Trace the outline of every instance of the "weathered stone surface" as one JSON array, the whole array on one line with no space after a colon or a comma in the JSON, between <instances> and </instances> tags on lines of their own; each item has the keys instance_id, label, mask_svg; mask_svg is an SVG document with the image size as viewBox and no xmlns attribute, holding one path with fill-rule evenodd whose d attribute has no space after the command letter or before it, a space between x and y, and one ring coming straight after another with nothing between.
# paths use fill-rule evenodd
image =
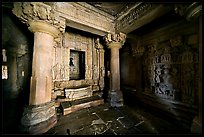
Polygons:
<instances>
[{"instance_id":1,"label":"weathered stone surface","mask_svg":"<svg viewBox=\"0 0 204 137\"><path fill-rule=\"evenodd\" d=\"M63 111L63 115L66 115L81 109L90 107L95 106L97 106L104 103L104 99L100 98L92 97L88 97L90 98L87 98L75 101L68 102L64 102L60 103L62 104Z\"/></svg>"}]
</instances>

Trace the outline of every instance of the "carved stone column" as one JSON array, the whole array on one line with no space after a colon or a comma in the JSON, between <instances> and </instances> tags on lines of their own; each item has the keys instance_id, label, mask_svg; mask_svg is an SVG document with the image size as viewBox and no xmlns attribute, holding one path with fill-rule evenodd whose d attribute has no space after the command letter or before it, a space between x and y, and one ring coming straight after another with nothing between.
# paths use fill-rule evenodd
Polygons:
<instances>
[{"instance_id":1,"label":"carved stone column","mask_svg":"<svg viewBox=\"0 0 204 137\"><path fill-rule=\"evenodd\" d=\"M98 37L95 41L95 48L96 48L98 53L98 57L99 71L99 82L100 90L101 92L104 88L104 80L105 74L104 59L104 52L105 52L102 45L99 41L99 39ZM101 94L102 96L102 93Z\"/></svg>"},{"instance_id":2,"label":"carved stone column","mask_svg":"<svg viewBox=\"0 0 204 137\"><path fill-rule=\"evenodd\" d=\"M121 90L120 89L120 72L119 55L119 50L122 46L124 43L126 39L126 35L122 33L117 33L119 34L109 34L104 37L106 43L109 49L110 47L111 51L111 59L110 64L111 68L110 81L110 89L111 87L109 94L110 102L111 106L116 107L124 106L123 105L123 95Z\"/></svg>"},{"instance_id":3,"label":"carved stone column","mask_svg":"<svg viewBox=\"0 0 204 137\"><path fill-rule=\"evenodd\" d=\"M191 128L191 132L194 133L198 133L202 134L202 15L200 15L199 18L199 33L198 31L199 35L199 73L198 71L199 75L199 79L198 84L199 88L198 93L198 116L196 116L193 120L193 122Z\"/></svg>"},{"instance_id":4,"label":"carved stone column","mask_svg":"<svg viewBox=\"0 0 204 137\"><path fill-rule=\"evenodd\" d=\"M197 21L199 22L198 26L199 24L198 36L199 34L199 73L199 79L198 84L199 88L198 93L198 116L195 117L192 122L191 131L193 133L202 133L202 75L201 77L202 71L202 3L198 2L192 2L194 3L182 4L177 4L175 5L175 9L176 13L180 14L180 15L185 17L188 21Z\"/></svg>"},{"instance_id":5,"label":"carved stone column","mask_svg":"<svg viewBox=\"0 0 204 137\"><path fill-rule=\"evenodd\" d=\"M34 45L33 52L32 73L30 85L30 91L29 106L25 107L22 119L21 120L22 128L22 132L33 134L39 134L43 133L47 131L55 125L57 121L55 109L55 102L51 100L52 82L52 67L53 59L52 61L53 56L52 52L55 45L55 40L59 37L60 31L59 26L56 25L54 20L55 19L51 20L53 14L51 14L51 7L45 4L40 2L36 3L25 2L23 3L14 3L14 7L13 12L16 16L20 18L22 22L27 24L30 31L34 33Z\"/></svg>"}]
</instances>

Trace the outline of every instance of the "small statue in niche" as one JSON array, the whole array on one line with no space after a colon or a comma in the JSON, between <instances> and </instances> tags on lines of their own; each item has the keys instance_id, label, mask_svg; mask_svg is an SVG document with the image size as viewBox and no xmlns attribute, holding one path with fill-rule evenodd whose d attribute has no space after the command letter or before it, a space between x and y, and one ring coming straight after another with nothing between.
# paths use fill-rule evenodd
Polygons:
<instances>
[{"instance_id":1,"label":"small statue in niche","mask_svg":"<svg viewBox=\"0 0 204 137\"><path fill-rule=\"evenodd\" d=\"M74 58L70 58L70 63L69 64L70 66L74 66L73 59Z\"/></svg>"}]
</instances>

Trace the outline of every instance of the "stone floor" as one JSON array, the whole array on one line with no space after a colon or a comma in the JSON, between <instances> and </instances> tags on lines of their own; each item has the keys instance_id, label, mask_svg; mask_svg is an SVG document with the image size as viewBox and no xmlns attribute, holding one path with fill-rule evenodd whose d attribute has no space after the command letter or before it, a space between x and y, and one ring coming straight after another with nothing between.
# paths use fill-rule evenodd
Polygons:
<instances>
[{"instance_id":1,"label":"stone floor","mask_svg":"<svg viewBox=\"0 0 204 137\"><path fill-rule=\"evenodd\" d=\"M159 117L154 116L147 111L138 107L133 108L125 105L122 107L117 108L111 107L106 103L101 105L82 109L64 116L62 115L58 115L58 121L56 125L45 134L48 135L140 135L153 135L166 134L170 135L179 134L190 134L188 130L184 129L177 124L170 123Z\"/></svg>"}]
</instances>

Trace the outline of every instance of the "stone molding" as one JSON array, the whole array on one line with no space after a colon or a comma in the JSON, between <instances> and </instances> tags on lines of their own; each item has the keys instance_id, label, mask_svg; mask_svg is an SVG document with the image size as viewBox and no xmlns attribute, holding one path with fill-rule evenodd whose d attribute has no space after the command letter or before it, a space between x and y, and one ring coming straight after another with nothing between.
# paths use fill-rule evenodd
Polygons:
<instances>
[{"instance_id":1,"label":"stone molding","mask_svg":"<svg viewBox=\"0 0 204 137\"><path fill-rule=\"evenodd\" d=\"M50 6L45 4L41 2L15 2L14 5L14 7L12 11L14 15L16 15L22 22L27 24L28 26L31 20L32 21L36 21L40 20L49 23L57 28L61 31L64 32L65 28L65 19L61 18L55 13L54 12Z\"/></svg>"},{"instance_id":2,"label":"stone molding","mask_svg":"<svg viewBox=\"0 0 204 137\"><path fill-rule=\"evenodd\" d=\"M105 43L109 46L107 47L110 48L116 47L121 48L124 44L126 40L126 34L119 32L121 33L111 34L110 33L104 36Z\"/></svg>"},{"instance_id":3,"label":"stone molding","mask_svg":"<svg viewBox=\"0 0 204 137\"><path fill-rule=\"evenodd\" d=\"M55 115L55 102L53 101L49 102L48 102L44 104L38 105L30 105L26 107L25 107L22 119L21 120L22 125L29 126L35 125L47 120L53 116Z\"/></svg>"}]
</instances>

